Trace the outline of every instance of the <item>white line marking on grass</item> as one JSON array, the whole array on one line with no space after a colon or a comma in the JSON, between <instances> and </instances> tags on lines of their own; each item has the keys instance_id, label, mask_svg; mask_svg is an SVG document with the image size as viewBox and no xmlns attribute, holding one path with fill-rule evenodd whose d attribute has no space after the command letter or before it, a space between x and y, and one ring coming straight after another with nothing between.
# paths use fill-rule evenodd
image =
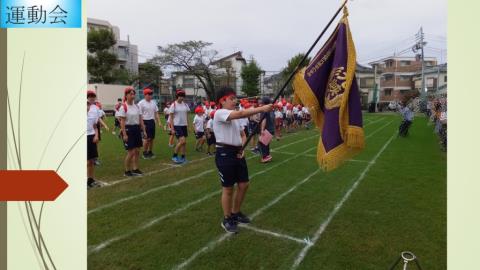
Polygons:
<instances>
[{"instance_id":1,"label":"white line marking on grass","mask_svg":"<svg viewBox=\"0 0 480 270\"><path fill-rule=\"evenodd\" d=\"M372 124L376 123L385 119L385 117L382 117L374 121L372 121L363 126L364 127L368 126Z\"/></svg>"},{"instance_id":2,"label":"white line marking on grass","mask_svg":"<svg viewBox=\"0 0 480 270\"><path fill-rule=\"evenodd\" d=\"M167 218L180 213L195 205L200 203L216 195L221 193L221 189L210 193L201 198L171 212L156 218L146 223L134 230L129 233L112 238L103 242L98 245L94 246L89 253L92 253L100 251L113 243L123 239L127 238L136 233L149 228L150 227ZM275 164L263 170L257 172L251 175L250 178L251 179L258 175L265 173L277 167L294 159L299 156L303 155L306 152L310 151L312 149L309 149L301 153L296 156L289 158L281 162Z\"/></svg>"},{"instance_id":3,"label":"white line marking on grass","mask_svg":"<svg viewBox=\"0 0 480 270\"><path fill-rule=\"evenodd\" d=\"M180 167L183 165L175 164L165 163L161 163L161 165L172 167ZM209 157L211 156L207 157L204 159L209 158L211 158ZM193 161L191 162L193 162L197 161L195 160Z\"/></svg>"},{"instance_id":4,"label":"white line marking on grass","mask_svg":"<svg viewBox=\"0 0 480 270\"><path fill-rule=\"evenodd\" d=\"M267 209L271 207L277 203L282 199L295 190L301 185L308 181L316 174L321 170L318 169L312 173L289 189L264 206L259 209L254 213L250 217L252 221L256 216L257 216L263 213ZM188 265L193 261L200 255L206 252L215 248L219 244L225 240L233 234L225 233L217 239L210 242L202 248L197 251L189 258L182 263L173 268L176 269L182 269Z\"/></svg>"},{"instance_id":5,"label":"white line marking on grass","mask_svg":"<svg viewBox=\"0 0 480 270\"><path fill-rule=\"evenodd\" d=\"M121 203L142 197L156 191L162 190L166 188L177 186L181 184L200 177L206 174L216 171L216 168L214 168L203 172L174 182L169 184L163 185L153 188L141 193L124 198L106 204L93 209L87 212L87 214L93 213L112 207ZM251 156L245 159L248 160L255 158L258 158L258 156ZM302 142L302 140L299 140L288 145ZM173 168L165 168L159 171L164 171ZM154 175L155 171L149 173L149 175ZM312 151L311 147L308 151Z\"/></svg>"},{"instance_id":6,"label":"white line marking on grass","mask_svg":"<svg viewBox=\"0 0 480 270\"><path fill-rule=\"evenodd\" d=\"M281 154L290 155L296 155L296 153L289 152L285 152L273 150L270 151L272 152Z\"/></svg>"},{"instance_id":7,"label":"white line marking on grass","mask_svg":"<svg viewBox=\"0 0 480 270\"><path fill-rule=\"evenodd\" d=\"M133 177L125 177L115 181L109 182L109 184L103 186L113 186L122 183L134 180L135 179L142 178L156 174L179 167L182 167L188 164L194 163L205 160L206 159L213 158L213 156L207 156L207 157L196 159L190 161L186 164L183 164L179 165L175 164L161 163L164 165L168 165L169 167L156 170L145 173L144 174L143 176L139 177L131 178ZM287 135L289 136L285 135L283 138L301 134L304 132L296 132L298 133L294 133Z\"/></svg>"},{"instance_id":8,"label":"white line marking on grass","mask_svg":"<svg viewBox=\"0 0 480 270\"><path fill-rule=\"evenodd\" d=\"M177 186L188 181L198 178L204 175L212 172L216 170L215 169L211 169L201 173L188 177L172 183L156 187L148 190L139 194L134 195L126 197L110 203L100 206L89 211L88 210L88 214L94 213L102 210L108 208L112 207L121 203L142 197L151 193L155 192L171 187Z\"/></svg>"},{"instance_id":9,"label":"white line marking on grass","mask_svg":"<svg viewBox=\"0 0 480 270\"><path fill-rule=\"evenodd\" d=\"M395 133L383 146L380 150L366 167L351 187L345 194L341 200L336 204L334 208L325 221L321 224L319 228L315 233L312 239L313 244L307 246L303 248L292 265L291 269L296 269L304 259L307 253L312 246L316 243L331 221L337 213L341 208L345 202L350 196L353 191L357 188L360 183L364 178L371 167L378 158L385 150L394 138Z\"/></svg>"},{"instance_id":10,"label":"white line marking on grass","mask_svg":"<svg viewBox=\"0 0 480 270\"><path fill-rule=\"evenodd\" d=\"M134 180L139 178L143 178L149 176L160 173L161 172L173 169L178 167L182 167L186 165L186 164L182 165L179 165L169 164L164 163L162 164L169 165L169 167L144 173L144 175L140 177L134 177L136 178L131 177L127 177L111 182L110 183L109 187L110 186L116 185L121 183ZM208 156L203 158L193 160L188 162L187 164L189 164L194 163L205 160L206 159L212 158L212 156Z\"/></svg>"},{"instance_id":11,"label":"white line marking on grass","mask_svg":"<svg viewBox=\"0 0 480 270\"><path fill-rule=\"evenodd\" d=\"M206 200L221 192L217 191L208 194L205 196L195 201L189 203L182 207L177 209L174 211L161 216L150 221L146 223L134 230L126 234L114 237L95 246L91 249L89 253L95 253L105 248L113 243L124 239L129 237L134 234L144 230L154 225L167 218L177 214L184 211L190 207L201 202Z\"/></svg>"},{"instance_id":12,"label":"white line marking on grass","mask_svg":"<svg viewBox=\"0 0 480 270\"><path fill-rule=\"evenodd\" d=\"M310 243L312 243L306 238L302 239L287 235L271 231L258 228L255 227L247 224L239 224L240 227L254 231L260 233L268 235L279 238L281 238L289 240L302 244L307 245Z\"/></svg>"},{"instance_id":13,"label":"white line marking on grass","mask_svg":"<svg viewBox=\"0 0 480 270\"><path fill-rule=\"evenodd\" d=\"M285 145L283 145L272 150L276 150L276 151L287 147L291 145L305 141L311 139L315 137L319 137L319 134L315 134L315 135L310 136L306 138L293 142Z\"/></svg>"},{"instance_id":14,"label":"white line marking on grass","mask_svg":"<svg viewBox=\"0 0 480 270\"><path fill-rule=\"evenodd\" d=\"M221 236L217 239L210 242L202 248L193 254L192 256L182 263L173 268L176 269L181 269L187 266L193 261L200 255L210 250L215 248L215 247L226 239L232 235L227 233ZM264 211L272 206L289 194L295 190L299 186L310 180L314 175L320 171L318 168L314 173L311 174L288 190L280 195L269 203L263 207L259 209L254 213L250 217L252 221L256 216L257 216L263 213ZM308 238L306 238L306 242L308 243L306 247L313 246L315 240L312 241ZM374 164L376 159L379 155L378 153L377 156L367 165L367 169ZM314 147L304 152L298 155L303 155L316 148ZM386 126L385 125L375 130L378 131L382 129ZM383 152L385 146L379 151ZM393 137L387 142L389 144ZM366 139L370 137L372 136L367 136Z\"/></svg>"}]
</instances>

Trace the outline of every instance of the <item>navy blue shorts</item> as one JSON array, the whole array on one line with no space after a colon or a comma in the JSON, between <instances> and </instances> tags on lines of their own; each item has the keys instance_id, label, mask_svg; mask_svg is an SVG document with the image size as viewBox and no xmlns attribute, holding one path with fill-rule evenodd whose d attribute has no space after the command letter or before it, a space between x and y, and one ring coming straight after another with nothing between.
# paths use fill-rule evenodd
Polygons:
<instances>
[{"instance_id":1,"label":"navy blue shorts","mask_svg":"<svg viewBox=\"0 0 480 270\"><path fill-rule=\"evenodd\" d=\"M205 133L203 132L196 132L195 135L196 139L200 139L200 138L204 137Z\"/></svg>"},{"instance_id":2,"label":"navy blue shorts","mask_svg":"<svg viewBox=\"0 0 480 270\"><path fill-rule=\"evenodd\" d=\"M141 130L140 125L126 125L125 127L128 138L128 139L124 144L126 150L130 150L135 148L139 148L143 146L142 138L142 134Z\"/></svg>"},{"instance_id":3,"label":"navy blue shorts","mask_svg":"<svg viewBox=\"0 0 480 270\"><path fill-rule=\"evenodd\" d=\"M154 139L155 137L155 120L151 119L153 120L144 120L144 123L147 136L147 139Z\"/></svg>"},{"instance_id":4,"label":"navy blue shorts","mask_svg":"<svg viewBox=\"0 0 480 270\"><path fill-rule=\"evenodd\" d=\"M97 144L92 142L95 135L88 135L87 138L87 160L91 160L97 158L98 156Z\"/></svg>"},{"instance_id":5,"label":"navy blue shorts","mask_svg":"<svg viewBox=\"0 0 480 270\"><path fill-rule=\"evenodd\" d=\"M187 126L174 126L175 135L177 139L181 137L188 137L188 133Z\"/></svg>"},{"instance_id":6,"label":"navy blue shorts","mask_svg":"<svg viewBox=\"0 0 480 270\"><path fill-rule=\"evenodd\" d=\"M247 164L245 158L240 159L237 157L238 151L236 148L231 148L233 149L222 147L216 147L216 154L215 161L219 174L222 187L233 187L236 183L245 182L249 182L248 171Z\"/></svg>"},{"instance_id":7,"label":"navy blue shorts","mask_svg":"<svg viewBox=\"0 0 480 270\"><path fill-rule=\"evenodd\" d=\"M214 144L216 143L216 139L214 134L213 132L209 133L211 134L210 138L207 138L207 143L209 146Z\"/></svg>"}]
</instances>

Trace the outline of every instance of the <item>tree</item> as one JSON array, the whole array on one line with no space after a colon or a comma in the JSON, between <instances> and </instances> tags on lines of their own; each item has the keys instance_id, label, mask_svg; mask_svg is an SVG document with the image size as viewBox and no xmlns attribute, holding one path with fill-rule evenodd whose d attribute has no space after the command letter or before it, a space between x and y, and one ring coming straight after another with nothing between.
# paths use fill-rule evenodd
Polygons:
<instances>
[{"instance_id":1,"label":"tree","mask_svg":"<svg viewBox=\"0 0 480 270\"><path fill-rule=\"evenodd\" d=\"M110 83L114 81L113 70L115 63L116 65L117 58L115 54L111 52L111 48L116 44L116 41L113 33L111 30L103 29L99 29L97 30L93 29L88 32L87 41L87 49L90 54L87 59L88 71L91 76L91 82L97 82Z\"/></svg>"},{"instance_id":2,"label":"tree","mask_svg":"<svg viewBox=\"0 0 480 270\"><path fill-rule=\"evenodd\" d=\"M162 71L161 71L160 67L151 61L146 61L148 62L139 64L139 73L138 78L139 84L143 86L144 87L148 87L159 88L160 86L160 81L163 75Z\"/></svg>"},{"instance_id":3,"label":"tree","mask_svg":"<svg viewBox=\"0 0 480 270\"><path fill-rule=\"evenodd\" d=\"M246 65L242 67L241 73L241 77L243 81L242 90L248 96L256 96L258 95L260 91L259 86L260 80L260 76L263 72L254 59L252 59L249 64Z\"/></svg>"},{"instance_id":4,"label":"tree","mask_svg":"<svg viewBox=\"0 0 480 270\"><path fill-rule=\"evenodd\" d=\"M217 56L218 52L209 48L212 44L212 43L201 41L187 41L179 43L170 44L165 47L158 46L159 55L154 58L154 62L162 66L170 66L187 73L193 75L197 78L210 99L214 99L215 91L214 81L216 76L214 72L215 68L214 62L215 62L214 58Z\"/></svg>"},{"instance_id":5,"label":"tree","mask_svg":"<svg viewBox=\"0 0 480 270\"><path fill-rule=\"evenodd\" d=\"M303 58L306 55L303 53L299 53L293 57L288 61L287 65L281 72L283 82L282 85L294 71L297 66ZM291 81L287 86L285 90L285 95L291 95L293 92L293 87ZM302 68L308 65L311 59L309 56L301 66Z\"/></svg>"}]
</instances>

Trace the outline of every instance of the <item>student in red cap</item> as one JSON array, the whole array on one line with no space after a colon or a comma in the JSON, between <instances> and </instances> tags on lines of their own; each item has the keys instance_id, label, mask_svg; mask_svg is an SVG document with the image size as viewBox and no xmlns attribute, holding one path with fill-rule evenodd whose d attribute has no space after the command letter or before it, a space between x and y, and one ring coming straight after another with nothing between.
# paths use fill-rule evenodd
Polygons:
<instances>
[{"instance_id":1,"label":"student in red cap","mask_svg":"<svg viewBox=\"0 0 480 270\"><path fill-rule=\"evenodd\" d=\"M242 146L246 141L246 136L243 129L240 124L239 119L247 117L259 113L266 113L272 110L272 105L270 104L258 108L239 111L235 110L237 100L234 89L225 86L216 93L218 103L221 109L217 109L213 122L213 128L216 139L216 154L215 161L220 177L222 188L222 195L221 202L224 217L221 225L224 230L230 233L234 233L238 232L237 223L250 223L250 219L241 212L241 208L249 183L248 170ZM237 184L236 192L234 197L234 185Z\"/></svg>"},{"instance_id":2,"label":"student in red cap","mask_svg":"<svg viewBox=\"0 0 480 270\"><path fill-rule=\"evenodd\" d=\"M195 150L199 152L203 152L203 146L205 142L205 128L204 130L205 124L205 119L203 107L199 106L195 109L195 116L193 120L193 123L196 140Z\"/></svg>"},{"instance_id":3,"label":"student in red cap","mask_svg":"<svg viewBox=\"0 0 480 270\"><path fill-rule=\"evenodd\" d=\"M215 135L213 131L213 121L215 113L215 111L211 111L210 116L209 114L209 119L206 125L206 129L207 145L207 155L212 155L212 153L215 153L215 144L216 140L215 139ZM213 150L211 150L211 149L213 145Z\"/></svg>"},{"instance_id":4,"label":"student in red cap","mask_svg":"<svg viewBox=\"0 0 480 270\"><path fill-rule=\"evenodd\" d=\"M173 128L176 137L178 142L174 149L174 152L172 157L172 161L177 164L181 164L187 162L186 157L186 139L188 136L188 132L187 128L188 124L188 113L190 110L189 106L184 102L185 95L185 91L181 89L176 91L176 99L170 107L169 111L170 115L170 123ZM178 157L179 152L181 156Z\"/></svg>"},{"instance_id":5,"label":"student in red cap","mask_svg":"<svg viewBox=\"0 0 480 270\"><path fill-rule=\"evenodd\" d=\"M144 98L138 104L138 106L142 115L143 120L146 132L146 138L144 138L143 151L143 159L150 159L155 157L152 151L153 147L153 142L155 138L156 124L160 127L162 126L159 118L158 111L158 107L154 100L152 100L153 91L148 88L143 89Z\"/></svg>"},{"instance_id":6,"label":"student in red cap","mask_svg":"<svg viewBox=\"0 0 480 270\"><path fill-rule=\"evenodd\" d=\"M87 92L87 188L98 187L102 185L94 179L95 161L98 157L98 151L97 144L99 140L98 120L100 115L98 107L95 105L96 95L95 91L89 89Z\"/></svg>"},{"instance_id":7,"label":"student in red cap","mask_svg":"<svg viewBox=\"0 0 480 270\"><path fill-rule=\"evenodd\" d=\"M135 90L131 87L127 87L125 90L124 102L121 107L118 114L121 120L121 132L125 145L125 149L128 151L124 161L125 171L124 176L141 176L144 174L139 169L139 159L140 149L142 146L142 134L144 138L146 135L145 128L139 106L135 104Z\"/></svg>"}]
</instances>

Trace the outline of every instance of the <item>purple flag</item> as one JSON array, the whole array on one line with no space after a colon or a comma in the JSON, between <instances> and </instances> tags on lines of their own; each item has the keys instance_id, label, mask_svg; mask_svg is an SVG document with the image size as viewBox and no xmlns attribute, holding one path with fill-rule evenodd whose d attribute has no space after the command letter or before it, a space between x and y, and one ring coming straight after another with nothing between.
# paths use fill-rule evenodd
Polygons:
<instances>
[{"instance_id":1,"label":"purple flag","mask_svg":"<svg viewBox=\"0 0 480 270\"><path fill-rule=\"evenodd\" d=\"M347 19L348 13L345 12L343 17L334 32L307 67L298 72L293 82L295 98L308 107L317 126L322 134L318 145L317 158L321 167L328 171L337 168L344 161L350 158L364 148L364 136L359 91L355 76L356 60L356 53Z\"/></svg>"}]
</instances>

